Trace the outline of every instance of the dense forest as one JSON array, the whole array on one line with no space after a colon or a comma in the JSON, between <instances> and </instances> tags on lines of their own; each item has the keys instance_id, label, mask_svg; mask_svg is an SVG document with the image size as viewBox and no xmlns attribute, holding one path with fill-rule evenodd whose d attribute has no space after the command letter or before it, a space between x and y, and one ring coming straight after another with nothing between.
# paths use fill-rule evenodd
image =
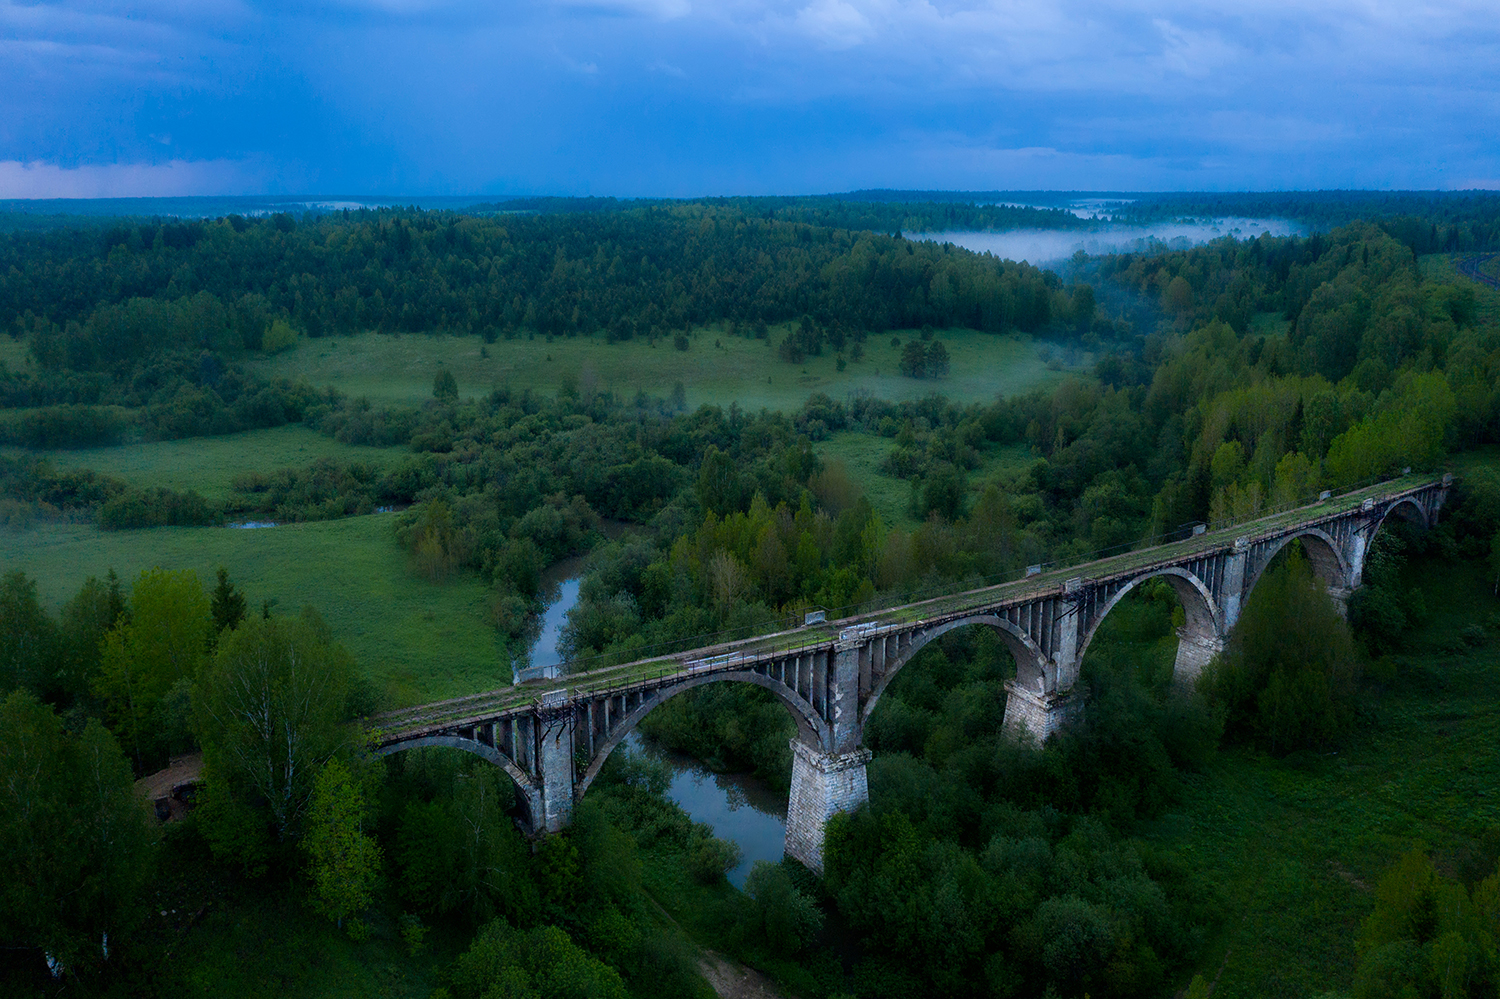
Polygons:
<instances>
[{"instance_id":1,"label":"dense forest","mask_svg":"<svg viewBox=\"0 0 1500 999\"><path fill-rule=\"evenodd\" d=\"M56 467L34 454L0 458L6 522L73 516L113 529L216 521L232 508L288 520L342 517L407 503L396 536L414 571L435 581L470 572L488 583L496 628L517 636L536 609L542 569L565 555L588 554L588 572L563 638L569 661L582 666L769 628L808 606L844 612L1163 538L1195 522L1228 523L1500 442L1500 329L1490 291L1428 274L1394 222L1357 222L1315 236L1218 241L1197 249L1090 261L1080 272L1101 287L1147 300L1162 318L1153 330L1127 329L1096 312L1093 287L953 248L757 215L732 204L472 218L416 211L155 225L5 237L0 299L12 336L28 338L37 373L2 373L11 439L41 446L111 439L125 420L165 438L300 421L341 441L405 447L406 457L383 470L332 461L237 479L228 505ZM2 938L18 949L16 980L45 993L44 954L83 990L174 991L186 978L166 961L142 886L154 856L206 867L231 891L290 899L354 937L385 934L418 954L430 932L453 941L436 979L449 996L702 995L704 986L642 877L643 858L669 856L699 892L720 888L735 851L664 800L665 776L649 761L620 750L567 833L528 848L504 817L513 791L493 769L432 752L368 759L344 722L387 705L313 612L275 614L221 572L215 588L187 572L91 579L54 615L20 572L0 585ZM1227 742L1284 754L1354 739L1365 693L1426 605L1399 581L1402 560L1433 552L1500 565L1500 480L1478 472L1461 483L1443 527L1426 535L1387 531L1344 621L1294 552L1269 573L1195 701L1169 695L1176 597L1163 585L1120 608L1084 668L1094 712L1043 748L999 738L1009 655L985 635L955 632L922 654L871 718L871 805L833 823L823 881L791 865L757 867L744 891L715 894L694 930L719 948L774 971L799 995L1151 996L1178 989L1225 915L1186 859L1133 838ZM464 333L492 343L524 335L662 336L710 320L755 337L759 323L802 318L813 341L936 324L1090 339L1099 357L1092 376L984 405L814 397L792 414L680 405L571 383L554 397L508 386L465 400L441 374L423 407L380 407L301 384L255 382L236 363L284 326L312 337L366 330ZM1498 975L1496 875L1457 884L1417 852L1383 885L1363 942L1355 995L1490 995ZM789 719L758 690L718 685L672 700L644 724L660 740L723 766L787 780ZM196 746L208 766L198 809L162 842L131 799L129 780ZM816 443L847 430L890 441L883 473L909 483L912 527L886 521L841 464L819 458ZM981 479L984 454L1022 447L1024 467ZM1305 625L1291 641L1276 626L1290 613Z\"/></svg>"},{"instance_id":2,"label":"dense forest","mask_svg":"<svg viewBox=\"0 0 1500 999\"><path fill-rule=\"evenodd\" d=\"M1056 277L1031 267L872 233L764 218L735 207L688 204L585 215L540 214L480 218L440 213L374 211L296 221L292 216L119 226L108 230L9 235L0 240L0 309L14 332L34 337L38 359L47 369L102 370L138 358L145 331L171 330L171 344L181 349L258 348L272 319L281 318L312 337L375 328L383 331L475 333L491 341L525 330L549 335L658 336L686 325L729 319L747 325L809 316L845 336L877 328L963 325L985 330L1038 329L1052 320L1058 291Z\"/></svg>"}]
</instances>

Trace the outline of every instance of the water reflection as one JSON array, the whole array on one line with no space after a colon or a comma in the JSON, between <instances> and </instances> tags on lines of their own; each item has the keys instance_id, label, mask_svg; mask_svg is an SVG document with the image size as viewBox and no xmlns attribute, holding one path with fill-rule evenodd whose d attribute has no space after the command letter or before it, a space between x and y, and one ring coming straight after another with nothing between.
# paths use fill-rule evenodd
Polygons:
<instances>
[{"instance_id":1,"label":"water reflection","mask_svg":"<svg viewBox=\"0 0 1500 999\"><path fill-rule=\"evenodd\" d=\"M696 821L712 825L717 837L738 843L742 852L742 862L727 874L731 883L741 888L756 861L779 862L783 857L786 819L786 799L757 779L745 774L716 774L694 758L665 749L637 731L627 737L624 744L631 750L664 762L673 773L667 796L677 803Z\"/></svg>"},{"instance_id":2,"label":"water reflection","mask_svg":"<svg viewBox=\"0 0 1500 999\"><path fill-rule=\"evenodd\" d=\"M517 682L537 676L556 676L556 669L563 661L557 647L561 630L566 622L568 613L578 601L583 558L569 558L555 563L542 572L540 593L544 606L544 613L528 622L526 652L514 657L512 663L514 678Z\"/></svg>"},{"instance_id":3,"label":"water reflection","mask_svg":"<svg viewBox=\"0 0 1500 999\"><path fill-rule=\"evenodd\" d=\"M562 661L557 647L561 629L565 623L567 614L577 601L581 580L573 578L560 581L557 585L557 595L547 606L541 620L540 632L530 652L531 665L536 667L558 665Z\"/></svg>"}]
</instances>

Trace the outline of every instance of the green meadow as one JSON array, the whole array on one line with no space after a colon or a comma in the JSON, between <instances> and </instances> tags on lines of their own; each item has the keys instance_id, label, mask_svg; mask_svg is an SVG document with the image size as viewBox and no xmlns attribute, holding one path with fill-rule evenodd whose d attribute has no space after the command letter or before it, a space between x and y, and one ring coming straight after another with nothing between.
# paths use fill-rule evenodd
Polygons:
<instances>
[{"instance_id":1,"label":"green meadow","mask_svg":"<svg viewBox=\"0 0 1500 999\"><path fill-rule=\"evenodd\" d=\"M191 489L210 499L229 497L234 476L252 472L270 473L280 469L304 467L323 457L345 462L357 461L380 467L406 449L347 445L300 424L222 436L135 443L109 447L43 452L61 469L88 469L123 479L139 487L161 487L184 491ZM19 453L21 449L9 448L7 453Z\"/></svg>"},{"instance_id":2,"label":"green meadow","mask_svg":"<svg viewBox=\"0 0 1500 999\"><path fill-rule=\"evenodd\" d=\"M0 533L0 564L35 577L43 600L55 610L91 575L101 576L112 568L128 583L147 568L193 569L207 588L222 564L256 607L270 599L277 613L294 613L311 603L368 674L400 703L462 695L509 683L507 653L491 622L489 590L472 576L436 585L414 574L394 538L394 514L250 530L187 527L105 532L83 523L43 523ZM778 359L773 345L785 332L774 327L767 341L735 337L708 329L696 331L686 352L666 341L613 344L587 337L501 341L487 346L475 338L374 335L307 340L282 355L245 362L260 375L301 378L382 404L417 405L431 397L433 376L444 367L454 372L463 395L477 395L504 384L551 394L570 380L580 386L666 397L682 381L689 405L738 403L747 408L797 409L815 391L843 399L861 391L900 401L939 392L958 402L974 402L1050 385L1066 375L1049 346L1024 336L999 336L962 329L939 333L950 353L952 374L942 380L917 380L899 376L892 335L907 341L912 332L870 337L864 359L839 372L832 353L795 366ZM321 458L385 465L405 450L345 445L302 425L220 436L45 453L61 469L93 469L140 487L195 491L209 499L227 499L236 475L304 467ZM893 441L871 435L843 432L819 447L825 456L841 460L887 521L911 527L909 485L877 470ZM24 342L0 336L0 361L14 370L30 365ZM970 476L975 488L1018 458L1006 450Z\"/></svg>"},{"instance_id":3,"label":"green meadow","mask_svg":"<svg viewBox=\"0 0 1500 999\"><path fill-rule=\"evenodd\" d=\"M744 409L796 410L812 393L823 392L840 401L861 392L892 401L913 400L938 391L958 403L980 402L1053 384L1064 376L1042 356L1051 348L1025 335L1000 335L956 329L938 333L950 353L951 375L937 380L906 378L898 370L900 348L891 345L893 337L904 343L916 335L912 330L869 336L865 357L840 372L832 349L796 365L778 359L775 346L786 330L774 326L766 340L732 336L708 327L690 335L688 351L679 351L666 337L652 344L640 338L612 345L600 337L520 338L487 345L472 337L373 334L300 340L295 349L247 362L261 376L305 379L316 386L331 385L352 397L365 397L376 403L416 404L431 397L434 376L445 367L455 375L462 396L480 395L502 384L552 394L567 382L629 396L639 392L667 398L681 381L688 406L740 404Z\"/></svg>"},{"instance_id":4,"label":"green meadow","mask_svg":"<svg viewBox=\"0 0 1500 999\"><path fill-rule=\"evenodd\" d=\"M143 569L193 569L206 589L212 587L217 566L225 566L254 609L269 599L276 614L296 614L305 605L315 606L337 639L355 656L366 675L386 689L396 703L412 703L476 692L511 683L508 659L489 618L490 590L474 576L435 585L413 574L393 536L395 513L259 529L184 527L105 532L90 525L55 523L0 533L0 563L8 571L19 569L37 580L40 598L54 611L91 575L102 577L112 567L128 585Z\"/></svg>"},{"instance_id":5,"label":"green meadow","mask_svg":"<svg viewBox=\"0 0 1500 999\"><path fill-rule=\"evenodd\" d=\"M27 342L23 339L18 339L0 334L0 365L13 371L24 370L29 370L30 362Z\"/></svg>"}]
</instances>

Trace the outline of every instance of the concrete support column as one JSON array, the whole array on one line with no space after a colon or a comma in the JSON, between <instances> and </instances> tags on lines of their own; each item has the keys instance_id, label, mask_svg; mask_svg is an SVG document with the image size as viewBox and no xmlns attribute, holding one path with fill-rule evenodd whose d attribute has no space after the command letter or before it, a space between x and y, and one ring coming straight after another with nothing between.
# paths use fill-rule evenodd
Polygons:
<instances>
[{"instance_id":1,"label":"concrete support column","mask_svg":"<svg viewBox=\"0 0 1500 999\"><path fill-rule=\"evenodd\" d=\"M860 721L860 688L861 652L868 643L852 641L847 643L840 642L827 658L827 669L832 675L827 678L831 698L825 715L832 733L832 744L829 748L838 753L854 752L862 747L862 725Z\"/></svg>"},{"instance_id":2,"label":"concrete support column","mask_svg":"<svg viewBox=\"0 0 1500 999\"><path fill-rule=\"evenodd\" d=\"M1352 588L1331 586L1326 590L1340 617L1347 619L1348 615L1348 600L1353 592Z\"/></svg>"},{"instance_id":3,"label":"concrete support column","mask_svg":"<svg viewBox=\"0 0 1500 999\"><path fill-rule=\"evenodd\" d=\"M1216 636L1195 634L1185 629L1177 629L1179 643L1172 678L1172 687L1180 693L1189 694L1195 692L1198 679L1210 661L1223 650L1224 642Z\"/></svg>"},{"instance_id":4,"label":"concrete support column","mask_svg":"<svg viewBox=\"0 0 1500 999\"><path fill-rule=\"evenodd\" d=\"M1017 740L1027 735L1040 745L1049 736L1082 715L1083 697L1071 691L1040 693L1022 687L1012 679L1005 682L1007 696L1002 729L1007 736Z\"/></svg>"},{"instance_id":5,"label":"concrete support column","mask_svg":"<svg viewBox=\"0 0 1500 999\"><path fill-rule=\"evenodd\" d=\"M1226 635L1232 630L1242 609L1244 594L1246 565L1248 556L1248 538L1236 538L1232 552L1225 557L1222 584L1221 606L1223 617L1222 628Z\"/></svg>"},{"instance_id":6,"label":"concrete support column","mask_svg":"<svg viewBox=\"0 0 1500 999\"><path fill-rule=\"evenodd\" d=\"M1083 625L1081 601L1078 594L1082 587L1082 579L1074 578L1064 583L1065 596L1056 603L1054 612L1058 631L1057 645L1053 653L1053 668L1044 670L1047 692L1066 692L1072 689L1077 680L1081 666L1079 651L1080 631Z\"/></svg>"},{"instance_id":7,"label":"concrete support column","mask_svg":"<svg viewBox=\"0 0 1500 999\"><path fill-rule=\"evenodd\" d=\"M574 802L573 711L564 709L556 712L548 712L538 717L539 738L538 771L541 798L540 809L533 812L533 821L537 832L557 832L570 825Z\"/></svg>"},{"instance_id":8,"label":"concrete support column","mask_svg":"<svg viewBox=\"0 0 1500 999\"><path fill-rule=\"evenodd\" d=\"M872 755L869 750L859 748L845 753L826 753L792 739L793 766L784 845L785 853L820 875L824 871L823 858L825 825L833 815L854 809L869 799L866 765Z\"/></svg>"},{"instance_id":9,"label":"concrete support column","mask_svg":"<svg viewBox=\"0 0 1500 999\"><path fill-rule=\"evenodd\" d=\"M1362 584L1362 573L1370 538L1366 535L1367 527L1361 527L1349 540L1347 549L1344 554L1349 574L1348 587L1345 591L1346 595L1350 590L1359 588ZM1330 587L1331 596L1335 588Z\"/></svg>"}]
</instances>

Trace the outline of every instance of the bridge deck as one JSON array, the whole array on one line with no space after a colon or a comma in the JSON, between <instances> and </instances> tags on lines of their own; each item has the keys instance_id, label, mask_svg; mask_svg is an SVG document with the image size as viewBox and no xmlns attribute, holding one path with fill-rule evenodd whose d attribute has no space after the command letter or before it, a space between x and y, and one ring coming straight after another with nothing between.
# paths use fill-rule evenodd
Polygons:
<instances>
[{"instance_id":1,"label":"bridge deck","mask_svg":"<svg viewBox=\"0 0 1500 999\"><path fill-rule=\"evenodd\" d=\"M784 631L569 675L557 680L536 679L506 688L374 716L365 723L383 745L445 729L491 721L510 712L530 710L542 701L563 700L656 685L666 678L705 669L720 671L770 658L834 647L843 630L862 625L877 633L887 627L954 618L975 610L1062 594L1068 581L1082 576L1097 582L1233 546L1239 537L1253 541L1283 534L1290 528L1309 526L1358 510L1366 499L1395 500L1435 484L1439 479L1429 475L1409 475L1304 506L1178 541L1135 550L1087 563L1061 567L1022 579Z\"/></svg>"}]
</instances>

